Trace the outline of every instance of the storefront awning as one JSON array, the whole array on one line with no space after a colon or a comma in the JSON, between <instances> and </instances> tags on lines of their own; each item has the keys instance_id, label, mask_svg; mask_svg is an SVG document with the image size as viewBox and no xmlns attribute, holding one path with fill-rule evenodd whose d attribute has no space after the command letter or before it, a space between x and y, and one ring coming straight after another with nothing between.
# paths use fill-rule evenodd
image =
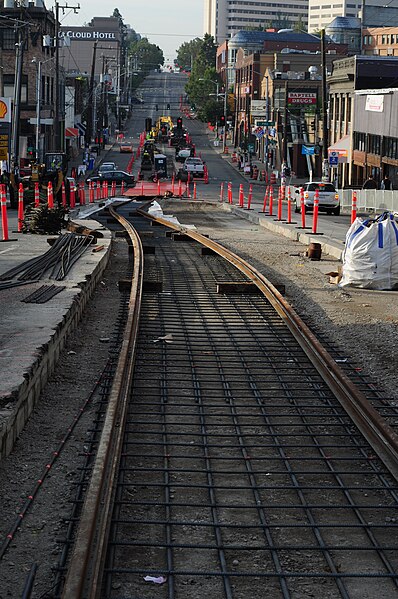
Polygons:
<instances>
[{"instance_id":1,"label":"storefront awning","mask_svg":"<svg viewBox=\"0 0 398 599\"><path fill-rule=\"evenodd\" d=\"M76 128L71 127L67 127L65 132L65 136L68 138L80 137L79 136L80 134L78 129Z\"/></svg>"},{"instance_id":2,"label":"storefront awning","mask_svg":"<svg viewBox=\"0 0 398 599\"><path fill-rule=\"evenodd\" d=\"M332 145L328 147L328 155L333 152L337 152L339 159L339 163L347 162L348 156L350 149L350 136L346 135Z\"/></svg>"}]
</instances>

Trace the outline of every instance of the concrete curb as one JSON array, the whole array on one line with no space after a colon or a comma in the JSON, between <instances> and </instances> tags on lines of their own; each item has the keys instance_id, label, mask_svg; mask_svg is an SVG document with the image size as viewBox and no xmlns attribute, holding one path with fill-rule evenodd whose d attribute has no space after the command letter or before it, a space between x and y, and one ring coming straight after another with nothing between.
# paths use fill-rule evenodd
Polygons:
<instances>
[{"instance_id":1,"label":"concrete curb","mask_svg":"<svg viewBox=\"0 0 398 599\"><path fill-rule=\"evenodd\" d=\"M267 229L279 235L282 235L305 246L311 243L321 243L322 252L341 261L344 248L344 244L339 242L324 235L318 236L308 233L300 231L295 225L290 225L280 222L275 221L273 216L269 219L256 212L245 210L236 206L232 206L227 203L221 203L222 209L226 210L237 216Z\"/></svg>"},{"instance_id":2,"label":"concrete curb","mask_svg":"<svg viewBox=\"0 0 398 599\"><path fill-rule=\"evenodd\" d=\"M101 242L106 248L93 270L85 275L85 280L77 282L78 288L69 308L57 325L46 343L37 348L36 353L37 357L27 372L23 374L24 382L17 388L12 390L11 394L2 400L8 402L0 412L0 459L8 455L22 431L44 387L53 371L68 337L76 328L82 316L84 310L96 287L108 263L112 244L111 233L104 230L104 238Z\"/></svg>"}]
</instances>

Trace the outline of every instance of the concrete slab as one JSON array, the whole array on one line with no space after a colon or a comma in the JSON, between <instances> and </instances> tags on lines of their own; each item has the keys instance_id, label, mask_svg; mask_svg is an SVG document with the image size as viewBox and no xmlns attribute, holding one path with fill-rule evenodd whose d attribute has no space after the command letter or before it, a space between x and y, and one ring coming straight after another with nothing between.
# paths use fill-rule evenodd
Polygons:
<instances>
[{"instance_id":1,"label":"concrete slab","mask_svg":"<svg viewBox=\"0 0 398 599\"><path fill-rule=\"evenodd\" d=\"M46 279L26 285L0 290L1 309L0 314L0 396L0 458L10 452L14 443L24 426L49 376L53 370L67 337L77 325L85 307L97 284L107 264L110 255L111 241L111 233L94 220L74 221L92 228L101 229L104 237L101 241L102 250L95 252L89 247L73 266L63 281L57 281ZM0 243L0 274L34 257L44 254L50 247L47 241L48 236L13 233L17 241ZM65 287L61 292L44 304L25 303L20 301L45 284ZM10 228L15 230L16 224L10 221Z\"/></svg>"}]
</instances>

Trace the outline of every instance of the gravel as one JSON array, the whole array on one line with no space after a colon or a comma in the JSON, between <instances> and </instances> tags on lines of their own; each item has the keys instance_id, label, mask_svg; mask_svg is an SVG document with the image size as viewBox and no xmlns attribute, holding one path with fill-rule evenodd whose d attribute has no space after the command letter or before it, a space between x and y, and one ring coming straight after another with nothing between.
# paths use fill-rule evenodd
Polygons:
<instances>
[{"instance_id":1,"label":"gravel","mask_svg":"<svg viewBox=\"0 0 398 599\"><path fill-rule=\"evenodd\" d=\"M395 341L398 325L398 311L395 293L340 288L329 283L328 272L337 270L338 262L324 254L319 262L311 261L304 256L306 247L222 211L216 206L197 204L191 209L181 202L167 201L166 206L183 222L197 225L199 230L247 259L275 284L283 284L286 288L286 298L313 329L320 332L341 349L343 355L355 359L364 372L370 375L380 390L394 402L398 402ZM127 248L124 240L116 239L109 266L88 307L83 321L62 352L59 363L23 433L10 456L0 463L0 530L2 541L8 533L21 507L43 473L46 465L93 387L107 360L110 339L115 323L119 301L117 281L125 276ZM83 415L64 451L49 475L0 564L0 599L21 596L26 577L33 563L39 566L32 597L51 597L54 580L52 568L56 565L63 535L63 519L70 514L70 501L74 493L73 483L77 480L81 455L95 409L92 404Z\"/></svg>"}]
</instances>

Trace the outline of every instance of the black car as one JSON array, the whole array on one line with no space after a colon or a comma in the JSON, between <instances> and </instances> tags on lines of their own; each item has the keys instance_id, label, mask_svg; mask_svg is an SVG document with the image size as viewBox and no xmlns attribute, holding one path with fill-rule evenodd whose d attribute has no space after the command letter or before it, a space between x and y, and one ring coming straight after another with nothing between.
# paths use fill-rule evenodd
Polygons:
<instances>
[{"instance_id":1,"label":"black car","mask_svg":"<svg viewBox=\"0 0 398 599\"><path fill-rule=\"evenodd\" d=\"M111 182L115 181L119 186L123 182L128 186L135 186L135 176L124 171L116 170L113 171L108 171L101 173L96 176L93 176L87 179L87 182L101 182L106 181Z\"/></svg>"}]
</instances>

